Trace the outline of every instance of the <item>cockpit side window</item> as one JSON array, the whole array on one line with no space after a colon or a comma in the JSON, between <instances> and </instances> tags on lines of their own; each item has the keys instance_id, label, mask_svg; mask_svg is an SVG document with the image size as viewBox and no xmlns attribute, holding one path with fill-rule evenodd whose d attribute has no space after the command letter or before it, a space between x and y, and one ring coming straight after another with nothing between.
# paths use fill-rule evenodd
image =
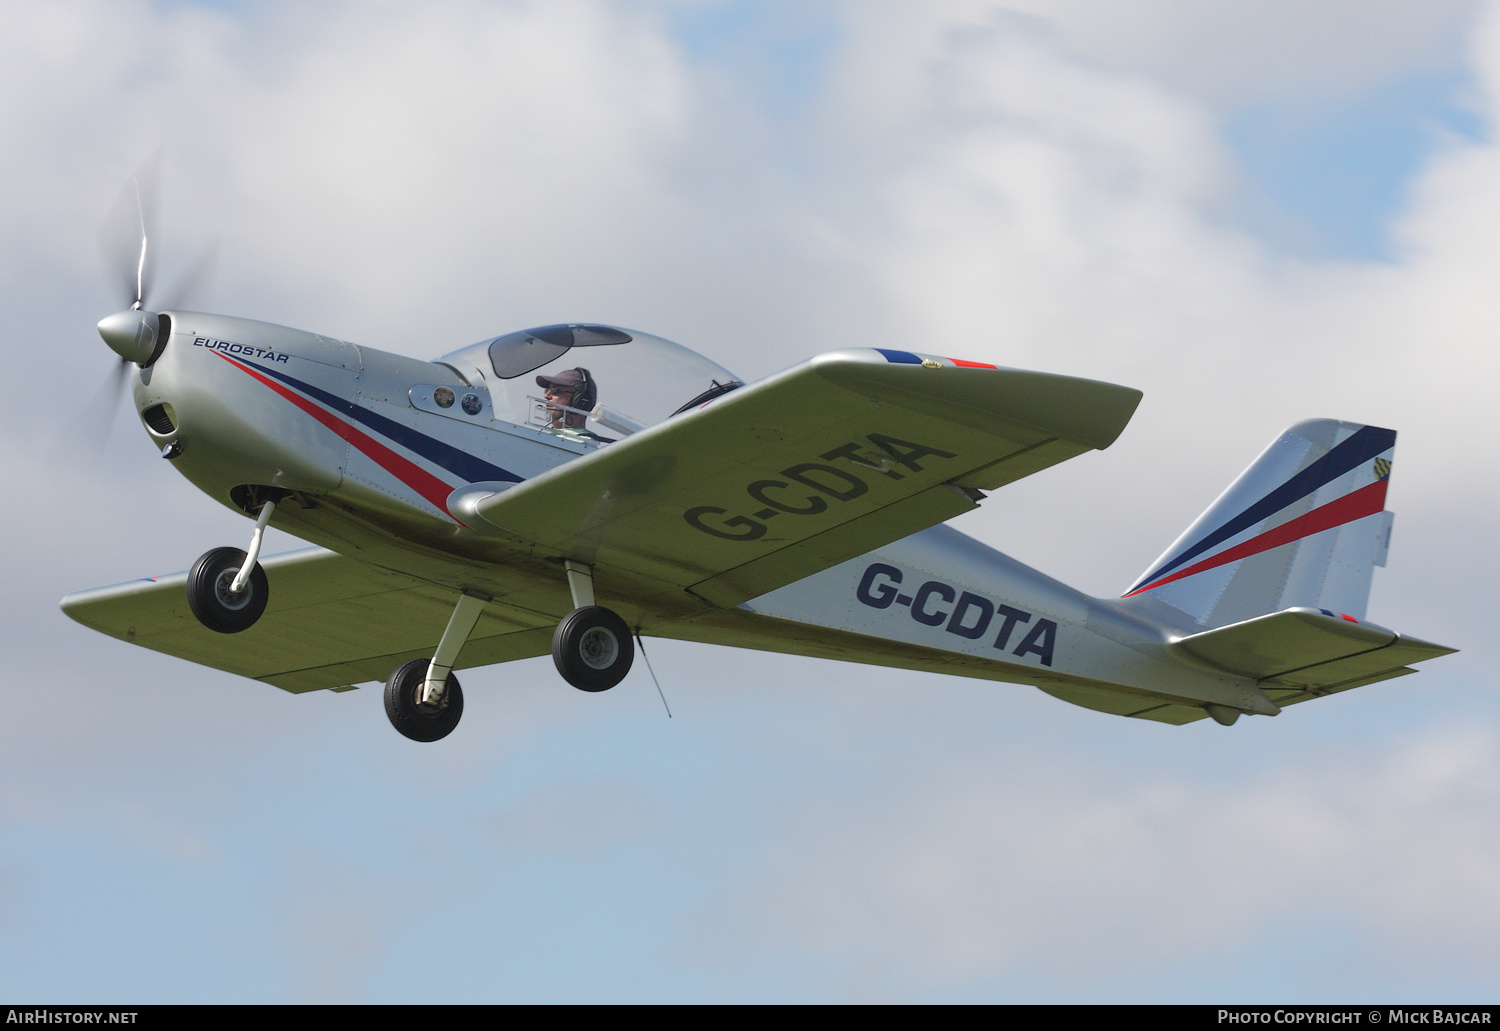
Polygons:
<instances>
[{"instance_id":1,"label":"cockpit side window","mask_svg":"<svg viewBox=\"0 0 1500 1031\"><path fill-rule=\"evenodd\" d=\"M488 354L496 376L503 380L522 376L557 359L574 347L602 346L628 343L633 339L630 335L612 327L586 324L560 324L519 331L496 338L488 345Z\"/></svg>"}]
</instances>

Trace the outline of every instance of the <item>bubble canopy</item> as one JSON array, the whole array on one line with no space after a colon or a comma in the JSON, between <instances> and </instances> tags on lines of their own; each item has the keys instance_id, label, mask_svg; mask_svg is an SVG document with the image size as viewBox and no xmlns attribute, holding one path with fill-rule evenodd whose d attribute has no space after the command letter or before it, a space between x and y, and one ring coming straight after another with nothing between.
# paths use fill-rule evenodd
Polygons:
<instances>
[{"instance_id":1,"label":"bubble canopy","mask_svg":"<svg viewBox=\"0 0 1500 1031\"><path fill-rule=\"evenodd\" d=\"M547 425L542 398L547 388L537 378L553 379L570 370L583 371L594 386L594 398L585 400L586 407L599 415L590 418L585 429L607 438L617 438L637 428L655 424L742 384L738 376L687 348L651 334L599 324L559 324L515 332L476 343L439 360L457 360L481 372L489 389L495 418L518 424Z\"/></svg>"}]
</instances>

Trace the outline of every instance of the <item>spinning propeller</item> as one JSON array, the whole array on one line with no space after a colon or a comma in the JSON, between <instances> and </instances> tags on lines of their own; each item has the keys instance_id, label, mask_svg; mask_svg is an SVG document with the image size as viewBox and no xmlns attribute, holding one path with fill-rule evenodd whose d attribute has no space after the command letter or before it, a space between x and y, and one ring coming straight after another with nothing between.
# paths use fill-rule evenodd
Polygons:
<instances>
[{"instance_id":1,"label":"spinning propeller","mask_svg":"<svg viewBox=\"0 0 1500 1031\"><path fill-rule=\"evenodd\" d=\"M141 165L127 182L101 228L100 239L107 261L120 279L124 295L130 299L127 309L107 317L97 324L101 337L122 358L117 378L122 378L128 362L147 367L155 356L161 327L159 316L147 307L148 289L154 278L155 256L152 246L155 237L154 214L158 159L154 156Z\"/></svg>"},{"instance_id":2,"label":"spinning propeller","mask_svg":"<svg viewBox=\"0 0 1500 1031\"><path fill-rule=\"evenodd\" d=\"M131 175L100 229L100 241L108 266L128 307L99 321L97 327L102 339L120 357L105 388L107 410L114 413L124 393L131 363L143 368L153 363L165 345L170 328L169 320L158 311L180 309L183 299L195 289L211 266L215 249L206 248L166 297L158 293L155 273L158 243L155 209L160 153L149 158Z\"/></svg>"}]
</instances>

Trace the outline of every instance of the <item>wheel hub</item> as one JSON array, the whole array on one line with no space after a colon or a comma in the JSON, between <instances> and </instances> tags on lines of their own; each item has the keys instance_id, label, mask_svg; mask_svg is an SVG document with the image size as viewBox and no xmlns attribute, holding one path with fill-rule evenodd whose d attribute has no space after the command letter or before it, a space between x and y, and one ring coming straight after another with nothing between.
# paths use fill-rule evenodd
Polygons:
<instances>
[{"instance_id":1,"label":"wheel hub","mask_svg":"<svg viewBox=\"0 0 1500 1031\"><path fill-rule=\"evenodd\" d=\"M431 717L439 715L448 707L448 696L446 690L434 704L422 701L424 681L417 680L411 692L412 707L415 712L426 717Z\"/></svg>"},{"instance_id":2,"label":"wheel hub","mask_svg":"<svg viewBox=\"0 0 1500 1031\"><path fill-rule=\"evenodd\" d=\"M600 670L609 668L616 660L619 654L619 645L613 633L604 627L593 627L586 631L579 640L579 654L586 665L593 669Z\"/></svg>"},{"instance_id":3,"label":"wheel hub","mask_svg":"<svg viewBox=\"0 0 1500 1031\"><path fill-rule=\"evenodd\" d=\"M231 592L231 588L239 568L227 568L219 573L214 582L215 595L219 603L227 609L234 610L242 609L249 603L252 593L248 585L238 593Z\"/></svg>"}]
</instances>

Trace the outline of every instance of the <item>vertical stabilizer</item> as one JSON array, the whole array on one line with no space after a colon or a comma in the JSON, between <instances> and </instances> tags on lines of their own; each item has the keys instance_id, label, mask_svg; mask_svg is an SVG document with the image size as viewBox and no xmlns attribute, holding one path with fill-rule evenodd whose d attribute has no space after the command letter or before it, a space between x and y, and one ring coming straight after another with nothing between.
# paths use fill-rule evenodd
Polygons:
<instances>
[{"instance_id":1,"label":"vertical stabilizer","mask_svg":"<svg viewBox=\"0 0 1500 1031\"><path fill-rule=\"evenodd\" d=\"M1396 431L1330 420L1308 420L1283 432L1127 592L1125 597L1151 596L1191 616L1199 626L1215 628L1295 606L1315 608L1363 620L1374 566L1384 565L1393 515L1384 508L1396 436Z\"/></svg>"}]
</instances>

